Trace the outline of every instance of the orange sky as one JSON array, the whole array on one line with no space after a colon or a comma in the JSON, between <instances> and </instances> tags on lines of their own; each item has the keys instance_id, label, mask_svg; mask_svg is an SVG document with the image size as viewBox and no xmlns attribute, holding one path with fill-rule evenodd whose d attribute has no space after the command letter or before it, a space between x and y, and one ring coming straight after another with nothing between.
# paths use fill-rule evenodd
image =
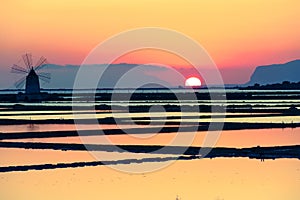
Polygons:
<instances>
[{"instance_id":1,"label":"orange sky","mask_svg":"<svg viewBox=\"0 0 300 200\"><path fill-rule=\"evenodd\" d=\"M88 0L66 0L62 1L56 0L47 1L31 0L9 0L1 3L0 13L0 45L0 70L9 66L18 60L21 54L28 51L37 56L45 55L51 63L64 64L80 64L88 53L98 44L109 37L120 32L135 28L152 26L173 29L193 38L205 48L219 67L225 71L228 80L224 82L241 83L246 82L255 66L260 65L286 62L300 57L300 23L299 19L300 7L300 0L253 0L249 1L233 0L223 1L219 0L205 1L200 0L188 1L174 0L170 1L164 0L112 0L108 1ZM140 63L149 62L149 55L140 53L138 59L133 60ZM162 64L181 65L183 64L164 60L163 55L152 62L170 62ZM234 76L230 74L233 69L239 69L240 76ZM125 62L132 62L132 60L121 60Z\"/></svg>"}]
</instances>

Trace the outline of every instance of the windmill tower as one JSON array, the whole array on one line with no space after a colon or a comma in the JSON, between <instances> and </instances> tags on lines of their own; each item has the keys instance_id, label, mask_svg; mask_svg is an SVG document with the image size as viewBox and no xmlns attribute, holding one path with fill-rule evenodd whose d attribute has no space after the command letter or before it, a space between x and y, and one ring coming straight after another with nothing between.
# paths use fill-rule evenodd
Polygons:
<instances>
[{"instance_id":1,"label":"windmill tower","mask_svg":"<svg viewBox=\"0 0 300 200\"><path fill-rule=\"evenodd\" d=\"M39 94L40 92L40 85L39 78L35 71L32 68L26 77L25 94Z\"/></svg>"},{"instance_id":2,"label":"windmill tower","mask_svg":"<svg viewBox=\"0 0 300 200\"><path fill-rule=\"evenodd\" d=\"M39 71L47 64L47 59L43 56L37 61L35 65L33 65L32 56L31 54L27 53L22 56L23 63L25 64L25 67L22 67L22 65L14 64L11 71L13 73L22 74L23 76L22 78L15 83L15 87L20 89L21 88L25 85L25 94L18 98L21 99L27 100L34 99L41 99L40 84L40 80L44 81L45 82L49 82L50 80L50 74L48 73L43 72Z\"/></svg>"}]
</instances>

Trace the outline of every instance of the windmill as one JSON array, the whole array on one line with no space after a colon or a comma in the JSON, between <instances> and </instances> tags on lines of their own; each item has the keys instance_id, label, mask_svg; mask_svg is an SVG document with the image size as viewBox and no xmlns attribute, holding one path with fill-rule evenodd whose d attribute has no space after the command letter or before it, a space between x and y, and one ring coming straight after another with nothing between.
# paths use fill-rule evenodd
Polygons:
<instances>
[{"instance_id":1,"label":"windmill","mask_svg":"<svg viewBox=\"0 0 300 200\"><path fill-rule=\"evenodd\" d=\"M12 66L11 71L12 73L21 74L24 76L14 84L16 88L21 88L25 85L25 94L28 95L40 94L40 80L49 83L51 78L49 73L47 73L39 71L40 70L47 64L47 59L43 56L37 61L35 65L33 65L32 56L30 53L27 53L22 56L22 59L25 65L25 67L15 64Z\"/></svg>"}]
</instances>

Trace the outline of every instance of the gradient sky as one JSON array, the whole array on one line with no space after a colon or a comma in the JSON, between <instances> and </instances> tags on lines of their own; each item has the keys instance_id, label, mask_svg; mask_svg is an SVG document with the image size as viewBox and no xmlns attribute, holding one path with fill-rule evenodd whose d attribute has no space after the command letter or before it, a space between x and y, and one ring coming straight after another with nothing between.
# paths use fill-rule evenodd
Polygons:
<instances>
[{"instance_id":1,"label":"gradient sky","mask_svg":"<svg viewBox=\"0 0 300 200\"><path fill-rule=\"evenodd\" d=\"M0 13L0 65L1 79L0 84L4 84L4 77L9 77L10 66L17 61L23 53L29 52L37 56L46 56L51 63L60 64L80 64L88 53L99 43L113 35L129 29L152 26L173 29L183 33L199 42L209 53L223 74L226 83L242 83L247 82L255 66L276 63L281 63L300 58L300 22L299 18L300 0L253 0L249 1L233 0L224 1L220 0L204 1L200 0L188 1L174 0L170 1L164 0L112 0L108 1L88 0L83 1L71 0L60 1L56 0L47 1L31 0L9 0L1 3ZM156 56L154 60L149 59L149 52L145 51L134 60L122 58L122 62L132 63L159 62L182 67L183 63L176 63L176 60L164 59L164 55Z\"/></svg>"}]
</instances>

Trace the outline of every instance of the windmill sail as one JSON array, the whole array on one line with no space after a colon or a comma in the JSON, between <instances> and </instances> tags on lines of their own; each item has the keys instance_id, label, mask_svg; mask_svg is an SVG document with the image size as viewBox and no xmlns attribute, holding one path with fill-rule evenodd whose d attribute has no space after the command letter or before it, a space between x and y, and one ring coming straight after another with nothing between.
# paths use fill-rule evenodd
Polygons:
<instances>
[{"instance_id":1,"label":"windmill sail","mask_svg":"<svg viewBox=\"0 0 300 200\"><path fill-rule=\"evenodd\" d=\"M13 73L24 74L28 73L28 70L15 64L14 64L11 69L12 74Z\"/></svg>"},{"instance_id":2,"label":"windmill sail","mask_svg":"<svg viewBox=\"0 0 300 200\"><path fill-rule=\"evenodd\" d=\"M34 68L34 70L38 70L44 66L46 63L47 65L47 59L46 58L42 56L36 64Z\"/></svg>"},{"instance_id":3,"label":"windmill sail","mask_svg":"<svg viewBox=\"0 0 300 200\"><path fill-rule=\"evenodd\" d=\"M32 67L32 55L28 53L22 56L22 57L25 64L28 70L29 68L29 71Z\"/></svg>"},{"instance_id":4,"label":"windmill sail","mask_svg":"<svg viewBox=\"0 0 300 200\"><path fill-rule=\"evenodd\" d=\"M21 79L16 82L15 81L15 85L14 83L15 87L19 89L23 87L21 86L24 86L26 79L26 77L22 77Z\"/></svg>"},{"instance_id":5,"label":"windmill sail","mask_svg":"<svg viewBox=\"0 0 300 200\"><path fill-rule=\"evenodd\" d=\"M50 73L40 72L36 75L40 76L38 77L45 82L49 83L51 79L51 77Z\"/></svg>"}]
</instances>

